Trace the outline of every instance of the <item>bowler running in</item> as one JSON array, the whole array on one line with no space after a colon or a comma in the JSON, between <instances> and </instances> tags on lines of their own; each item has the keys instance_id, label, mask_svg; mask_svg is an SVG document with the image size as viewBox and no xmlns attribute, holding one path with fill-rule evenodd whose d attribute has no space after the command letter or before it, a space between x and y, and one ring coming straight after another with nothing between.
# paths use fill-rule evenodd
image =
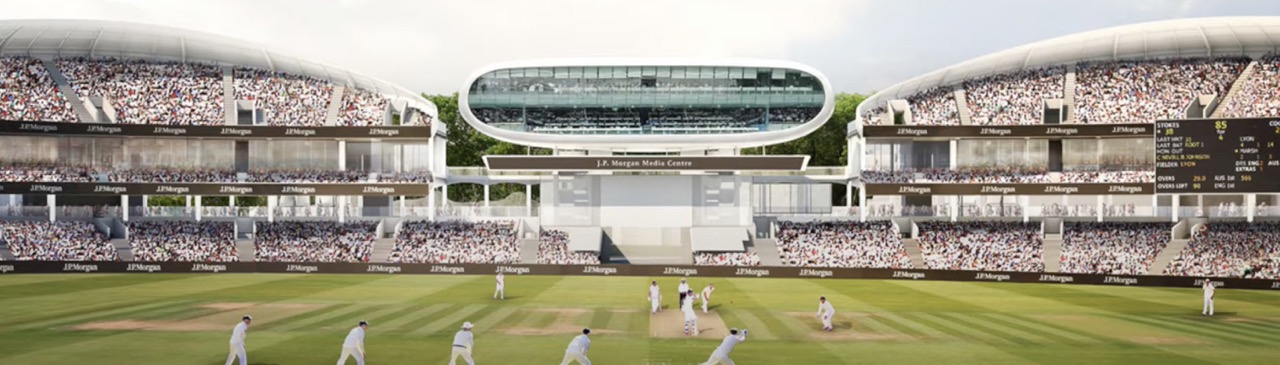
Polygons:
<instances>
[{"instance_id":1,"label":"bowler running in","mask_svg":"<svg viewBox=\"0 0 1280 365\"><path fill-rule=\"evenodd\" d=\"M591 363L586 355L590 347L590 341L588 337L589 333L591 332L589 328L584 328L580 335L574 337L571 341L566 350L564 359L560 365L567 365L575 361L583 365L590 365Z\"/></svg>"},{"instance_id":2,"label":"bowler running in","mask_svg":"<svg viewBox=\"0 0 1280 365\"><path fill-rule=\"evenodd\" d=\"M823 295L820 299L820 303L817 315L822 320L823 330L829 331L833 331L833 327L832 320L835 314L835 310L831 303Z\"/></svg>"},{"instance_id":3,"label":"bowler running in","mask_svg":"<svg viewBox=\"0 0 1280 365\"><path fill-rule=\"evenodd\" d=\"M706 314L708 313L708 307L710 298L712 293L715 289L712 282L701 291L700 296L703 313Z\"/></svg>"},{"instance_id":4,"label":"bowler running in","mask_svg":"<svg viewBox=\"0 0 1280 365\"><path fill-rule=\"evenodd\" d=\"M734 328L729 330L729 335L725 337L721 344L716 349L710 357L708 361L701 365L735 365L733 361L729 356L738 343L744 342L748 331L744 329L739 333L738 329Z\"/></svg>"},{"instance_id":5,"label":"bowler running in","mask_svg":"<svg viewBox=\"0 0 1280 365\"><path fill-rule=\"evenodd\" d=\"M1203 290L1203 300L1202 315L1209 316L1213 316L1214 312L1214 298L1216 289L1209 278L1205 278L1202 288Z\"/></svg>"},{"instance_id":6,"label":"bowler running in","mask_svg":"<svg viewBox=\"0 0 1280 365\"><path fill-rule=\"evenodd\" d=\"M348 357L354 357L356 361L357 365L364 365L365 361L365 349L364 344L365 332L368 326L367 321L360 321L357 326L350 331L344 341L342 351L339 359L336 365L345 365Z\"/></svg>"},{"instance_id":7,"label":"bowler running in","mask_svg":"<svg viewBox=\"0 0 1280 365\"><path fill-rule=\"evenodd\" d=\"M240 365L247 365L247 357L245 349L245 341L247 334L247 329L252 320L251 316L246 314L242 317L242 321L235 326L230 341L230 353L225 364L230 365L238 358Z\"/></svg>"},{"instance_id":8,"label":"bowler running in","mask_svg":"<svg viewBox=\"0 0 1280 365\"><path fill-rule=\"evenodd\" d=\"M462 326L460 331L456 333L453 341L451 359L449 365L455 365L458 358L462 357L465 362L470 365L475 365L472 356L472 351L474 344L474 339L471 330L474 325L470 322L465 322Z\"/></svg>"}]
</instances>

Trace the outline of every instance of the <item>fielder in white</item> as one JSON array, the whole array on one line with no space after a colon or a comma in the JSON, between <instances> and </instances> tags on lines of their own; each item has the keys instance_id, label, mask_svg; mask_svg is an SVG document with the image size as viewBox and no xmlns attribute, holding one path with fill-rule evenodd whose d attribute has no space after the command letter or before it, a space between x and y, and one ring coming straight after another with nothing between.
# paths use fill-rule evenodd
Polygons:
<instances>
[{"instance_id":1,"label":"fielder in white","mask_svg":"<svg viewBox=\"0 0 1280 365\"><path fill-rule=\"evenodd\" d=\"M711 283L701 291L700 296L702 308L704 314L708 313L708 307L710 298L712 293L715 289L713 283Z\"/></svg>"},{"instance_id":2,"label":"fielder in white","mask_svg":"<svg viewBox=\"0 0 1280 365\"><path fill-rule=\"evenodd\" d=\"M651 305L651 314L656 314L661 308L660 300L661 296L659 288L657 281L653 281L649 288L648 299Z\"/></svg>"},{"instance_id":3,"label":"fielder in white","mask_svg":"<svg viewBox=\"0 0 1280 365\"><path fill-rule=\"evenodd\" d=\"M504 287L505 283L504 274L500 272L496 276L496 288L493 296L495 300L496 299L500 299L504 300L505 298Z\"/></svg>"},{"instance_id":4,"label":"fielder in white","mask_svg":"<svg viewBox=\"0 0 1280 365\"><path fill-rule=\"evenodd\" d=\"M744 342L748 331L744 329L739 334L739 330L735 328L730 330L729 334L716 349L710 357L708 361L701 365L735 365L733 361L729 356L737 344Z\"/></svg>"},{"instance_id":5,"label":"fielder in white","mask_svg":"<svg viewBox=\"0 0 1280 365\"><path fill-rule=\"evenodd\" d=\"M250 315L244 315L240 324L235 325L230 341L230 353L225 364L230 365L238 358L239 360L239 365L247 365L247 357L245 349L245 341L247 334L247 329L253 319Z\"/></svg>"},{"instance_id":6,"label":"fielder in white","mask_svg":"<svg viewBox=\"0 0 1280 365\"><path fill-rule=\"evenodd\" d=\"M471 330L474 325L470 322L466 322L462 325L462 329L456 333L452 346L452 353L449 365L455 365L456 360L461 356L468 365L475 365L471 354L474 343L474 339Z\"/></svg>"},{"instance_id":7,"label":"fielder in white","mask_svg":"<svg viewBox=\"0 0 1280 365\"><path fill-rule=\"evenodd\" d=\"M369 324L365 321L360 321L357 327L353 328L345 338L341 355L337 365L345 365L346 361L348 357L354 357L356 361L357 365L364 365L365 353L364 340L366 330Z\"/></svg>"},{"instance_id":8,"label":"fielder in white","mask_svg":"<svg viewBox=\"0 0 1280 365\"><path fill-rule=\"evenodd\" d=\"M825 299L825 295L820 298L820 305L817 314L822 320L823 330L829 331L833 330L832 320L835 314L835 310L831 303Z\"/></svg>"},{"instance_id":9,"label":"fielder in white","mask_svg":"<svg viewBox=\"0 0 1280 365\"><path fill-rule=\"evenodd\" d=\"M688 290L681 306L681 309L684 315L684 322L685 324L684 329L685 335L690 335L697 336L698 334L697 320L696 313L693 308L693 302L695 299L694 291Z\"/></svg>"},{"instance_id":10,"label":"fielder in white","mask_svg":"<svg viewBox=\"0 0 1280 365\"><path fill-rule=\"evenodd\" d=\"M1215 287L1212 283L1209 278L1205 278L1202 288L1203 290L1203 302L1202 315L1213 316L1214 310L1214 303Z\"/></svg>"},{"instance_id":11,"label":"fielder in white","mask_svg":"<svg viewBox=\"0 0 1280 365\"><path fill-rule=\"evenodd\" d=\"M576 360L579 364L586 365L591 365L590 361L586 356L590 346L590 341L587 335L591 332L589 328L584 328L581 335L574 337L571 341L566 350L565 356L561 364L562 365L567 365Z\"/></svg>"}]
</instances>

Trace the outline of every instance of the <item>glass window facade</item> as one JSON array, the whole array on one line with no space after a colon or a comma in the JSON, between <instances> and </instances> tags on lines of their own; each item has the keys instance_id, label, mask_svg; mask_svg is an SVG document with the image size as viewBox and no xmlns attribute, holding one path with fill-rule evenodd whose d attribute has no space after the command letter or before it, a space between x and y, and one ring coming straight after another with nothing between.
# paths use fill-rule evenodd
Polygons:
<instances>
[{"instance_id":1,"label":"glass window facade","mask_svg":"<svg viewBox=\"0 0 1280 365\"><path fill-rule=\"evenodd\" d=\"M482 122L498 128L522 132L557 134L680 134L747 133L788 129L812 121L819 113L825 100L825 91L817 77L800 71L776 68L688 66L603 66L599 67L545 67L496 70L482 76L473 83L469 91L468 102L473 114Z\"/></svg>"}]
</instances>

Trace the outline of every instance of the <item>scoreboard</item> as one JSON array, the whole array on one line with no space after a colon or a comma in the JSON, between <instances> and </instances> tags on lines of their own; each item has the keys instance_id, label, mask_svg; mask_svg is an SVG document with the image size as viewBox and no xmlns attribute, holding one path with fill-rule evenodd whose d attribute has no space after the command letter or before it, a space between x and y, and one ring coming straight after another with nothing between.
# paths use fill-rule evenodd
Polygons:
<instances>
[{"instance_id":1,"label":"scoreboard","mask_svg":"<svg viewBox=\"0 0 1280 365\"><path fill-rule=\"evenodd\" d=\"M1158 193L1251 193L1280 192L1280 124L1280 118L1255 118L1251 119L1209 119L1157 121L1155 131L1156 169L1156 189Z\"/></svg>"}]
</instances>

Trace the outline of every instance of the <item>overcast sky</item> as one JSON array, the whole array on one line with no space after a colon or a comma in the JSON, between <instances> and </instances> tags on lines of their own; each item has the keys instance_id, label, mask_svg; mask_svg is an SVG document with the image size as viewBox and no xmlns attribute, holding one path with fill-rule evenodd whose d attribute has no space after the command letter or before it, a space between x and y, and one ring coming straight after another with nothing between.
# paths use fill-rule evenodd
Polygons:
<instances>
[{"instance_id":1,"label":"overcast sky","mask_svg":"<svg viewBox=\"0 0 1280 365\"><path fill-rule=\"evenodd\" d=\"M1188 17L1247 15L1280 16L1280 1L1259 0L765 0L193 0L0 0L0 19L97 19L151 23L216 33L260 43L284 52L348 68L432 94L456 92L471 72L488 63L533 58L593 56L695 56L773 58L804 62L824 72L841 92L869 92L927 72L985 54L1039 40L1090 30L1139 22Z\"/></svg>"}]
</instances>

